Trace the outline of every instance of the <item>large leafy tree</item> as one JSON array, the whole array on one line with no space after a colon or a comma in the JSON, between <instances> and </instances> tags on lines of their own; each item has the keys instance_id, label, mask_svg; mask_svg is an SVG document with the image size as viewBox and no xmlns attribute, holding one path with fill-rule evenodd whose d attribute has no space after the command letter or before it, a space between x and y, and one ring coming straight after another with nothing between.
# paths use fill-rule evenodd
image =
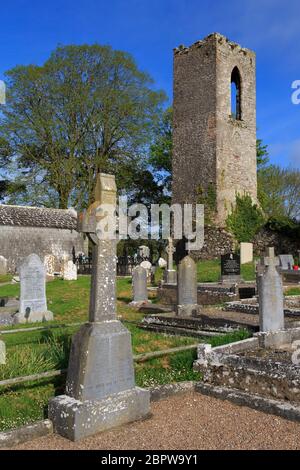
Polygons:
<instances>
[{"instance_id":1,"label":"large leafy tree","mask_svg":"<svg viewBox=\"0 0 300 470\"><path fill-rule=\"evenodd\" d=\"M141 179L140 188L145 177L149 179L147 164L147 156L154 128L161 112L161 106L165 98L164 93L152 90L152 79L145 73L140 71L129 54L96 44L92 45L58 47L43 66L19 66L7 72L7 101L0 124L1 149L0 154L0 179L5 180L10 189L6 194L10 200L50 205L66 208L70 204L80 208L91 201L95 178L98 171L116 174L118 188L125 190L132 189L132 182Z\"/></svg>"},{"instance_id":2,"label":"large leafy tree","mask_svg":"<svg viewBox=\"0 0 300 470\"><path fill-rule=\"evenodd\" d=\"M269 165L262 168L258 171L258 195L261 206L268 219L274 219L281 220L285 219L296 220L300 220L300 171L296 169L282 168L276 165Z\"/></svg>"}]
</instances>

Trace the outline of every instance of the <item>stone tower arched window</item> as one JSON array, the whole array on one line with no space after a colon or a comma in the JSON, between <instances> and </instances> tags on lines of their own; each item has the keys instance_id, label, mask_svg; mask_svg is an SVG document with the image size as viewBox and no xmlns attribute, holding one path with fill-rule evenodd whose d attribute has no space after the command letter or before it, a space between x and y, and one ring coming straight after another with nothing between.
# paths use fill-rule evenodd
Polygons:
<instances>
[{"instance_id":1,"label":"stone tower arched window","mask_svg":"<svg viewBox=\"0 0 300 470\"><path fill-rule=\"evenodd\" d=\"M234 67L231 74L231 117L237 120L241 120L242 115L241 110L241 78L239 70L237 67Z\"/></svg>"}]
</instances>

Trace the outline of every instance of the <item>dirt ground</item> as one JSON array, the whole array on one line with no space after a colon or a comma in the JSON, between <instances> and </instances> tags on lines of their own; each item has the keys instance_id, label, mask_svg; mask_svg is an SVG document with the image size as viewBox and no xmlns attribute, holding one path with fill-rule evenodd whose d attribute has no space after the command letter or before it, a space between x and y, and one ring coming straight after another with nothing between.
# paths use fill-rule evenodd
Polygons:
<instances>
[{"instance_id":1,"label":"dirt ground","mask_svg":"<svg viewBox=\"0 0 300 470\"><path fill-rule=\"evenodd\" d=\"M92 449L111 450L154 450L233 449L300 449L300 423L295 423L278 417L235 405L227 401L220 400L193 392L165 399L151 404L152 417L146 420L132 423L110 431L102 433L75 443L69 441L56 435L52 435L34 440L18 446L13 449L22 449L53 450L58 449L73 450L77 449L84 450Z\"/></svg>"}]
</instances>

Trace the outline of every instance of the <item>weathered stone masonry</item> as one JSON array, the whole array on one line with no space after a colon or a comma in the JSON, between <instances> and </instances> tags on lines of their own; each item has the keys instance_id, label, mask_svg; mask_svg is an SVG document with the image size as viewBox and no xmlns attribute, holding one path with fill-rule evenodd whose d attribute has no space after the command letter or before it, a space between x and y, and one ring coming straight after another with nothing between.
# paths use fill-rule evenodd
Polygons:
<instances>
[{"instance_id":1,"label":"weathered stone masonry","mask_svg":"<svg viewBox=\"0 0 300 470\"><path fill-rule=\"evenodd\" d=\"M174 50L174 97L173 170L173 203L198 202L199 192L207 189L212 184L216 194L217 224L223 227L227 215L235 201L236 193L249 193L255 202L257 198L256 158L256 116L255 53L231 42L220 34L214 33L189 47L181 46ZM234 119L231 115L231 74L236 66L240 76L241 100L241 119Z\"/></svg>"},{"instance_id":2,"label":"weathered stone masonry","mask_svg":"<svg viewBox=\"0 0 300 470\"><path fill-rule=\"evenodd\" d=\"M74 245L76 252L83 251L83 240L82 235L77 232L77 216L75 211L71 210L64 210L17 206L0 205L0 254L7 258L8 262L8 270L13 273L15 272L22 259L32 253L36 253L43 261L45 255L52 254L60 259L65 255L72 256L72 250Z\"/></svg>"}]
</instances>

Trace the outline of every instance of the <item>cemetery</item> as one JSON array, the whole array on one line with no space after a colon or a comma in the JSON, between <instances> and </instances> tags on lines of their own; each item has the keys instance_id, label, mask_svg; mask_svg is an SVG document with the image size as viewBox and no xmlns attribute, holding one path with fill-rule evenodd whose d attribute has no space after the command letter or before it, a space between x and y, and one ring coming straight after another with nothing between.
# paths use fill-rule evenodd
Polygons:
<instances>
[{"instance_id":1,"label":"cemetery","mask_svg":"<svg viewBox=\"0 0 300 470\"><path fill-rule=\"evenodd\" d=\"M0 181L0 449L116 449L179 448L182 442L183 449L228 448L280 448L282 432L287 448L299 448L300 426L300 213L287 212L291 191L280 191L281 203L270 211L268 188L268 152L256 135L256 53L214 32L188 46L179 45L173 52L173 110L166 109L162 92L152 89L151 78L139 70L130 55L106 46L59 46L44 67L40 67L36 77L46 76L47 98L27 122L15 97L19 76L12 70L10 101L0 120L3 170ZM148 206L172 206L169 231L148 219ZM36 140L28 141L44 119L34 120L44 106L54 129L71 125L60 136L40 128ZM57 125L53 105L65 106L60 94L67 90L70 106ZM117 201L126 194L132 204L124 215ZM23 172L10 179L12 165L21 165ZM192 207L189 226L184 217L186 206ZM72 70L73 76L65 82L54 82ZM192 235L202 241L191 250ZM270 430L262 440L264 429L278 429L275 437ZM37 102L35 91L26 105ZM176 209L184 218L176 223ZM123 237L124 219L129 232ZM292 445L286 435L295 437ZM292 200L292 209L300 202Z\"/></svg>"}]
</instances>

